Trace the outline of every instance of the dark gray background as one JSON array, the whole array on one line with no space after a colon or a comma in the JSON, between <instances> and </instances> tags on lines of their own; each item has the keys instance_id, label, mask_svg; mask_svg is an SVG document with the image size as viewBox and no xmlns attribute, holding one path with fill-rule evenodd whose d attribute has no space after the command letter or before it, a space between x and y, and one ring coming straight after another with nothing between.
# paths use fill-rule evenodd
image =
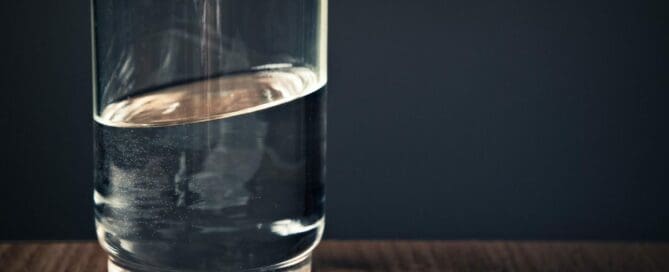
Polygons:
<instances>
[{"instance_id":1,"label":"dark gray background","mask_svg":"<svg viewBox=\"0 0 669 272\"><path fill-rule=\"evenodd\" d=\"M669 238L668 158L668 62L669 34L664 1L441 1L333 0L330 4L330 78L329 91L328 238L515 239L631 239L664 240ZM1 33L2 151L0 205L0 239L86 239L94 237L92 213L92 166L89 2L84 0L5 1L0 9Z\"/></svg>"}]
</instances>

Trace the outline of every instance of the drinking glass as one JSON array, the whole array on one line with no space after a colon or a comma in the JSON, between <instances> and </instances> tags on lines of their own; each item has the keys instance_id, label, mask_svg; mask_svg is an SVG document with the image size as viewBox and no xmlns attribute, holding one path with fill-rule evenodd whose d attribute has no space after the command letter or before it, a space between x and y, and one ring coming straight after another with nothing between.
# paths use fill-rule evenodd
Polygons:
<instances>
[{"instance_id":1,"label":"drinking glass","mask_svg":"<svg viewBox=\"0 0 669 272\"><path fill-rule=\"evenodd\" d=\"M310 271L312 251L322 236L324 224L325 133L327 0L92 0L94 124L94 194L96 230L99 242L109 255L109 271Z\"/></svg>"}]
</instances>

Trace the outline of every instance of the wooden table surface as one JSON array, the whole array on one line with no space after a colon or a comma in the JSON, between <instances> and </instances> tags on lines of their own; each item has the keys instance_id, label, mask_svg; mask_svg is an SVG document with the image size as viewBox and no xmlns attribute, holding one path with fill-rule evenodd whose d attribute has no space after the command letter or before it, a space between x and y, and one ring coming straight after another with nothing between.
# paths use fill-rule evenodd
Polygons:
<instances>
[{"instance_id":1,"label":"wooden table surface","mask_svg":"<svg viewBox=\"0 0 669 272\"><path fill-rule=\"evenodd\" d=\"M560 271L669 271L669 244L665 243L574 242L546 242L484 241L323 241L317 249L314 258L314 272L372 271ZM106 271L106 255L95 242L0 242L0 271L36 271L40 272L63 271L84 271L89 272Z\"/></svg>"}]
</instances>

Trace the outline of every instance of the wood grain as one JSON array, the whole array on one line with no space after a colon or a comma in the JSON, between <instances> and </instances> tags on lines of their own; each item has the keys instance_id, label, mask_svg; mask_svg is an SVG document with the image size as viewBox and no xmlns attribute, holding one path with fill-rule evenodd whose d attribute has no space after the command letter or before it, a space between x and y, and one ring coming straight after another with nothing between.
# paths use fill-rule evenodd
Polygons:
<instances>
[{"instance_id":1,"label":"wood grain","mask_svg":"<svg viewBox=\"0 0 669 272\"><path fill-rule=\"evenodd\" d=\"M488 241L325 241L317 248L314 258L314 272L384 271L456 271L460 272L491 271L503 272L510 271L631 271L637 272L652 271L669 271L669 244L663 243L572 242L538 242ZM106 271L106 255L95 242L17 242L0 244L0 271L19 272L85 271L90 272Z\"/></svg>"}]
</instances>

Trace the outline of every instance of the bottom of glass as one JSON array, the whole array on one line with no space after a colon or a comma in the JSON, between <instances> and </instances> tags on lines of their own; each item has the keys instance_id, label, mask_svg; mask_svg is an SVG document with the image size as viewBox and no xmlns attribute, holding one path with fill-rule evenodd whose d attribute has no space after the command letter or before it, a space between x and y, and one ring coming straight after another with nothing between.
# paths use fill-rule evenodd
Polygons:
<instances>
[{"instance_id":1,"label":"bottom of glass","mask_svg":"<svg viewBox=\"0 0 669 272\"><path fill-rule=\"evenodd\" d=\"M270 266L247 270L241 272L311 272L311 252L307 252L307 253L286 261ZM159 270L131 267L126 264L121 264L109 257L108 264L108 272L158 272L156 271L165 272L194 272L189 270Z\"/></svg>"}]
</instances>

